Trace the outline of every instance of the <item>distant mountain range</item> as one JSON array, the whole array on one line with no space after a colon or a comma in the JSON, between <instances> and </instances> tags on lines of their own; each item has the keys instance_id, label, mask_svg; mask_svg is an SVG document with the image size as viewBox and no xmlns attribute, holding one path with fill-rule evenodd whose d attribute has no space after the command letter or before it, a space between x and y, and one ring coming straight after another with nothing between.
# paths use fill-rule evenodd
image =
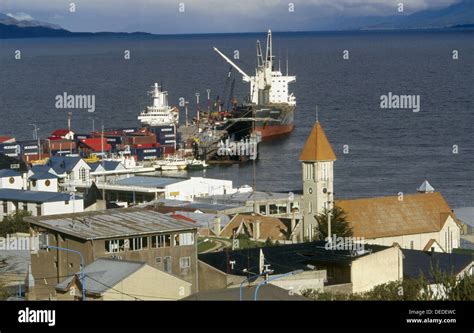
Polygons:
<instances>
[{"instance_id":1,"label":"distant mountain range","mask_svg":"<svg viewBox=\"0 0 474 333\"><path fill-rule=\"evenodd\" d=\"M120 32L116 33L112 32L98 32L94 33L84 32L72 32L63 28L58 25L32 20L19 20L4 14L0 13L0 39L19 38L50 37L64 37L87 36L125 35L150 35L150 34L143 32L124 33Z\"/></svg>"},{"instance_id":2,"label":"distant mountain range","mask_svg":"<svg viewBox=\"0 0 474 333\"><path fill-rule=\"evenodd\" d=\"M469 28L474 26L474 0L463 0L444 8L420 11L406 16L391 16L383 19L379 18L377 22L372 22L371 24L361 27L361 29L422 29L445 28Z\"/></svg>"},{"instance_id":3,"label":"distant mountain range","mask_svg":"<svg viewBox=\"0 0 474 333\"><path fill-rule=\"evenodd\" d=\"M333 30L381 30L404 29L434 29L457 28L474 28L474 0L459 0L459 1L445 8L419 11L410 15L399 15L384 17L368 17L346 18L337 29L335 25ZM104 32L91 33L85 32L72 32L57 25L33 20L19 20L4 14L0 13L0 39L13 38L56 37L93 36L124 35L153 35L143 32L126 33Z\"/></svg>"}]
</instances>

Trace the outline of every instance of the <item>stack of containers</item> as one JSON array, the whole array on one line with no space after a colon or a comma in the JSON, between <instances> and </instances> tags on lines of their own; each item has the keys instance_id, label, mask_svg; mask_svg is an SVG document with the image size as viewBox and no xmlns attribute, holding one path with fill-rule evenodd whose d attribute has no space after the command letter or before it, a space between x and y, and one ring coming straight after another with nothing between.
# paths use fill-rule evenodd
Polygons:
<instances>
[{"instance_id":1,"label":"stack of containers","mask_svg":"<svg viewBox=\"0 0 474 333\"><path fill-rule=\"evenodd\" d=\"M7 156L15 158L19 158L21 153L21 148L19 144L15 142L12 142L8 143L4 143L0 144L0 153L1 153Z\"/></svg>"},{"instance_id":2,"label":"stack of containers","mask_svg":"<svg viewBox=\"0 0 474 333\"><path fill-rule=\"evenodd\" d=\"M148 144L135 144L131 150L132 151L132 155L136 156L137 161L155 160L161 157L161 148L159 144L157 143L152 143Z\"/></svg>"}]
</instances>

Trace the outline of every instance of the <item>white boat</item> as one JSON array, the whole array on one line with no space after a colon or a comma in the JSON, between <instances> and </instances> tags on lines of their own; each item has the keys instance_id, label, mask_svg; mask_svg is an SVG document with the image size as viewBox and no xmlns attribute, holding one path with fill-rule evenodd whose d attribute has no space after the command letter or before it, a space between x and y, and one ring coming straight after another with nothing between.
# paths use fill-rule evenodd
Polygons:
<instances>
[{"instance_id":1,"label":"white boat","mask_svg":"<svg viewBox=\"0 0 474 333\"><path fill-rule=\"evenodd\" d=\"M156 168L154 169L165 171L170 171L185 170L187 166L187 162L185 159L177 157L169 157L162 160L156 162L152 165Z\"/></svg>"},{"instance_id":2,"label":"white boat","mask_svg":"<svg viewBox=\"0 0 474 333\"><path fill-rule=\"evenodd\" d=\"M156 83L152 86L153 90L149 92L152 98L153 102L151 106L148 106L139 114L138 119L142 124L152 126L174 126L178 124L179 118L179 109L175 107L170 107L168 104L168 95L167 91L162 91L160 86Z\"/></svg>"},{"instance_id":3,"label":"white boat","mask_svg":"<svg viewBox=\"0 0 474 333\"><path fill-rule=\"evenodd\" d=\"M195 170L204 169L208 167L209 166L206 162L206 161L195 159L188 159L186 160L187 164L187 169L190 170Z\"/></svg>"}]
</instances>

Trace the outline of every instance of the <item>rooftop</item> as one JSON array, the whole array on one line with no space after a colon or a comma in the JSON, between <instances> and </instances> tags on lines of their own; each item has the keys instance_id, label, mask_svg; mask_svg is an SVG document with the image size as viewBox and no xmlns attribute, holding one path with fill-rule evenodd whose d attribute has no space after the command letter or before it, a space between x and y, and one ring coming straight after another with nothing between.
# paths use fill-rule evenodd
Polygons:
<instances>
[{"instance_id":1,"label":"rooftop","mask_svg":"<svg viewBox=\"0 0 474 333\"><path fill-rule=\"evenodd\" d=\"M210 301L214 300L223 301L240 301L240 288L227 288L225 289L221 289L199 292L182 299L182 300L199 301ZM308 301L309 299L295 293L289 293L288 290L281 288L270 283L261 287L258 294L258 300L273 301ZM254 300L255 286L250 287L246 287L242 289L242 300Z\"/></svg>"},{"instance_id":2,"label":"rooftop","mask_svg":"<svg viewBox=\"0 0 474 333\"><path fill-rule=\"evenodd\" d=\"M85 278L85 282L87 293L101 294L114 286L121 281L137 271L147 264L142 262L119 260L107 258L100 258L85 267L84 271L86 276ZM67 278L60 283L56 285L56 289L63 291L66 291L73 280L74 276L72 276ZM81 275L81 271L74 275L80 279Z\"/></svg>"},{"instance_id":3,"label":"rooftop","mask_svg":"<svg viewBox=\"0 0 474 333\"><path fill-rule=\"evenodd\" d=\"M0 200L5 201L30 202L38 203L53 202L67 201L71 200L70 195L66 193L49 192L37 191L30 191L14 189L0 189ZM74 199L78 200L82 199L82 197L76 195Z\"/></svg>"},{"instance_id":4,"label":"rooftop","mask_svg":"<svg viewBox=\"0 0 474 333\"><path fill-rule=\"evenodd\" d=\"M214 195L205 197L201 197L195 198L195 201L206 202L230 203L235 204L242 204L244 205L248 202L258 201L281 200L289 200L289 193L273 192L264 192L258 191L254 192L252 191L250 192L237 192L232 194L220 195Z\"/></svg>"},{"instance_id":5,"label":"rooftop","mask_svg":"<svg viewBox=\"0 0 474 333\"><path fill-rule=\"evenodd\" d=\"M300 155L300 161L336 161L336 156L318 120L313 127L311 132L306 142Z\"/></svg>"},{"instance_id":6,"label":"rooftop","mask_svg":"<svg viewBox=\"0 0 474 333\"><path fill-rule=\"evenodd\" d=\"M313 265L317 266L318 263L325 263L348 264L362 256L366 255L370 252L358 255L353 255L352 251L346 250L329 250L325 249L326 242L321 241L311 242L276 246L210 253L199 254L199 259L209 265L225 273L236 275L246 275L244 269L254 273L259 271L260 249L261 249L265 258L265 264L270 264L269 269L273 270L275 274L282 274L301 269L306 271L313 270L307 265ZM363 246L372 253L380 251L389 248L384 246L370 245ZM233 268L228 262L235 261Z\"/></svg>"},{"instance_id":7,"label":"rooftop","mask_svg":"<svg viewBox=\"0 0 474 333\"><path fill-rule=\"evenodd\" d=\"M353 237L377 238L421 233L436 232L440 231L449 216L456 219L451 209L443 197L438 191L433 193L420 193L403 195L403 201L397 196L391 196L368 198L345 200L336 200L336 205L342 208L347 214L347 218L353 229Z\"/></svg>"},{"instance_id":8,"label":"rooftop","mask_svg":"<svg viewBox=\"0 0 474 333\"><path fill-rule=\"evenodd\" d=\"M405 277L417 279L422 275L430 282L434 282L433 271L439 268L440 271L449 275L456 275L473 263L473 256L466 254L459 254L412 250L406 249L402 249L404 257L403 264L403 273Z\"/></svg>"},{"instance_id":9,"label":"rooftop","mask_svg":"<svg viewBox=\"0 0 474 333\"><path fill-rule=\"evenodd\" d=\"M45 172L35 172L31 177L30 175L29 179L34 180L42 180L51 179L55 179L59 178L57 176L52 174L53 173Z\"/></svg>"},{"instance_id":10,"label":"rooftop","mask_svg":"<svg viewBox=\"0 0 474 333\"><path fill-rule=\"evenodd\" d=\"M21 176L21 173L17 171L10 169L0 169L0 178L9 177L16 177Z\"/></svg>"},{"instance_id":11,"label":"rooftop","mask_svg":"<svg viewBox=\"0 0 474 333\"><path fill-rule=\"evenodd\" d=\"M197 229L197 226L193 223L178 220L166 215L150 210L135 208L126 208L124 209L115 209L89 212L38 217L28 217L27 221L34 225L40 226L45 228L69 235L88 240L97 239L105 239L168 232Z\"/></svg>"},{"instance_id":12,"label":"rooftop","mask_svg":"<svg viewBox=\"0 0 474 333\"><path fill-rule=\"evenodd\" d=\"M165 186L180 182L187 179L183 178L168 178L141 176L134 176L122 179L115 182L116 185L133 186L147 187L160 188L164 188Z\"/></svg>"}]
</instances>

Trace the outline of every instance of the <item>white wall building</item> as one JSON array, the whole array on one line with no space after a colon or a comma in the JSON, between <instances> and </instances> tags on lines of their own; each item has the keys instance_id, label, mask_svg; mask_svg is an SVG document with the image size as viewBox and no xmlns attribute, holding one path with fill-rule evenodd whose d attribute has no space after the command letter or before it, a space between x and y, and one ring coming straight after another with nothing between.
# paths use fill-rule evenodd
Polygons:
<instances>
[{"instance_id":1,"label":"white wall building","mask_svg":"<svg viewBox=\"0 0 474 333\"><path fill-rule=\"evenodd\" d=\"M232 182L233 181L199 177L190 177L192 178L179 182L170 184L165 187L165 199L172 199L188 201L193 201L195 197L218 195L222 195L228 193L232 193Z\"/></svg>"},{"instance_id":2,"label":"white wall building","mask_svg":"<svg viewBox=\"0 0 474 333\"><path fill-rule=\"evenodd\" d=\"M0 219L17 211L27 211L31 212L32 216L40 216L62 214L84 212L84 205L83 198L79 196L74 196L69 194L63 193L33 191L29 191L14 189L0 189Z\"/></svg>"}]
</instances>

